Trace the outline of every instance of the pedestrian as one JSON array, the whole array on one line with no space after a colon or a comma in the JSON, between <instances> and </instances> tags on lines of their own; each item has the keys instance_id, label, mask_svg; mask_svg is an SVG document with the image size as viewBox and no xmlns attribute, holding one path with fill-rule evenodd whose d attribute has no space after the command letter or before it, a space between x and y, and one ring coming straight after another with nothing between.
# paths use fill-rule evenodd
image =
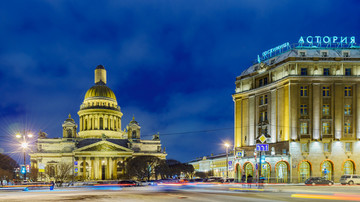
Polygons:
<instances>
[{"instance_id":1,"label":"pedestrian","mask_svg":"<svg viewBox=\"0 0 360 202\"><path fill-rule=\"evenodd\" d=\"M245 183L246 179L246 177L244 173L241 178L241 182L244 183Z\"/></svg>"},{"instance_id":2,"label":"pedestrian","mask_svg":"<svg viewBox=\"0 0 360 202\"><path fill-rule=\"evenodd\" d=\"M53 190L54 189L54 185L55 185L54 181L51 181L50 183L51 187L50 185L50 190Z\"/></svg>"}]
</instances>

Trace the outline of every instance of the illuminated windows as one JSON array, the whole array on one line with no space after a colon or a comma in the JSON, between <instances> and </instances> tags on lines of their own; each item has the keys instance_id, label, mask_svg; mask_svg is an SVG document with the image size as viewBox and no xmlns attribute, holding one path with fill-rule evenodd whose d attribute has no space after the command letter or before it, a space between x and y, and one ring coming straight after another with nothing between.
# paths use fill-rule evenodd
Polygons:
<instances>
[{"instance_id":1,"label":"illuminated windows","mask_svg":"<svg viewBox=\"0 0 360 202\"><path fill-rule=\"evenodd\" d=\"M306 86L300 86L300 96L308 96L308 87Z\"/></svg>"},{"instance_id":2,"label":"illuminated windows","mask_svg":"<svg viewBox=\"0 0 360 202\"><path fill-rule=\"evenodd\" d=\"M344 96L352 96L352 87L350 86L345 86L344 89Z\"/></svg>"},{"instance_id":3,"label":"illuminated windows","mask_svg":"<svg viewBox=\"0 0 360 202\"><path fill-rule=\"evenodd\" d=\"M308 134L308 123L306 122L301 122L300 125L300 134L305 135L303 134Z\"/></svg>"},{"instance_id":4,"label":"illuminated windows","mask_svg":"<svg viewBox=\"0 0 360 202\"><path fill-rule=\"evenodd\" d=\"M321 57L328 57L328 52L326 51L321 51Z\"/></svg>"},{"instance_id":5,"label":"illuminated windows","mask_svg":"<svg viewBox=\"0 0 360 202\"><path fill-rule=\"evenodd\" d=\"M345 122L344 125L344 133L346 134L350 134L351 132L351 123L349 122Z\"/></svg>"},{"instance_id":6,"label":"illuminated windows","mask_svg":"<svg viewBox=\"0 0 360 202\"><path fill-rule=\"evenodd\" d=\"M267 113L268 112L264 111L260 113L260 122L267 121Z\"/></svg>"},{"instance_id":7,"label":"illuminated windows","mask_svg":"<svg viewBox=\"0 0 360 202\"><path fill-rule=\"evenodd\" d=\"M307 68L301 68L301 75L303 76L307 75Z\"/></svg>"},{"instance_id":8,"label":"illuminated windows","mask_svg":"<svg viewBox=\"0 0 360 202\"><path fill-rule=\"evenodd\" d=\"M330 123L328 122L323 122L322 127L322 133L326 135L326 134L330 134Z\"/></svg>"},{"instance_id":9,"label":"illuminated windows","mask_svg":"<svg viewBox=\"0 0 360 202\"><path fill-rule=\"evenodd\" d=\"M323 96L330 96L330 87L328 86L323 86Z\"/></svg>"},{"instance_id":10,"label":"illuminated windows","mask_svg":"<svg viewBox=\"0 0 360 202\"><path fill-rule=\"evenodd\" d=\"M351 115L351 105L350 104L346 104L344 107L344 115Z\"/></svg>"},{"instance_id":11,"label":"illuminated windows","mask_svg":"<svg viewBox=\"0 0 360 202\"><path fill-rule=\"evenodd\" d=\"M328 104L324 104L323 107L322 112L323 110L323 115L326 116L330 115L330 105Z\"/></svg>"},{"instance_id":12,"label":"illuminated windows","mask_svg":"<svg viewBox=\"0 0 360 202\"><path fill-rule=\"evenodd\" d=\"M307 105L300 105L300 114L301 116L305 116L309 114L308 113Z\"/></svg>"},{"instance_id":13,"label":"illuminated windows","mask_svg":"<svg viewBox=\"0 0 360 202\"><path fill-rule=\"evenodd\" d=\"M264 96L260 96L259 101L259 105L263 105L268 103L268 96L266 95L262 95Z\"/></svg>"},{"instance_id":14,"label":"illuminated windows","mask_svg":"<svg viewBox=\"0 0 360 202\"><path fill-rule=\"evenodd\" d=\"M299 53L300 57L305 57L306 56L306 52L304 51L300 51Z\"/></svg>"}]
</instances>

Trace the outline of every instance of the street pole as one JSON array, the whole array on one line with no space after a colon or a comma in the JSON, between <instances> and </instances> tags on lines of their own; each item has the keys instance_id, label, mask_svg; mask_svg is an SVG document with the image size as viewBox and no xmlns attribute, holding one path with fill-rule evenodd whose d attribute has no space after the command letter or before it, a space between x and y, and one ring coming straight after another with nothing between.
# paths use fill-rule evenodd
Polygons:
<instances>
[{"instance_id":1,"label":"street pole","mask_svg":"<svg viewBox=\"0 0 360 202\"><path fill-rule=\"evenodd\" d=\"M226 146L226 181L228 178L228 146Z\"/></svg>"},{"instance_id":2,"label":"street pole","mask_svg":"<svg viewBox=\"0 0 360 202\"><path fill-rule=\"evenodd\" d=\"M259 161L259 171L258 178L258 182L260 182L261 174L262 166L261 168L262 164L261 165L262 161L261 163L262 155L262 151L259 151L260 156Z\"/></svg>"},{"instance_id":3,"label":"street pole","mask_svg":"<svg viewBox=\"0 0 360 202\"><path fill-rule=\"evenodd\" d=\"M24 176L24 181L26 181L26 171L27 173L26 168L26 159L25 148L23 153L24 155L24 165L25 169Z\"/></svg>"}]
</instances>

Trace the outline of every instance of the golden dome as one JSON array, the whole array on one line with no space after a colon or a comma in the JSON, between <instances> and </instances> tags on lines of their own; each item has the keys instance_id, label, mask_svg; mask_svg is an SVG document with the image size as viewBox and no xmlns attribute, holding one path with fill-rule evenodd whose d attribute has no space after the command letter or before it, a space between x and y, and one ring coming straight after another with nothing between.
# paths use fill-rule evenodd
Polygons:
<instances>
[{"instance_id":1,"label":"golden dome","mask_svg":"<svg viewBox=\"0 0 360 202\"><path fill-rule=\"evenodd\" d=\"M87 91L85 95L85 99L92 97L106 97L111 98L115 100L116 100L116 98L114 92L102 82L99 82L96 84Z\"/></svg>"}]
</instances>

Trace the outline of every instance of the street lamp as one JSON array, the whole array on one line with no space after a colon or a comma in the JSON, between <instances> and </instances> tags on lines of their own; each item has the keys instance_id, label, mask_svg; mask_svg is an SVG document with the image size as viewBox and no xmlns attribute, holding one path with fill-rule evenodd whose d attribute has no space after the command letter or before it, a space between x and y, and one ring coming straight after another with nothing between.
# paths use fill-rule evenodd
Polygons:
<instances>
[{"instance_id":1,"label":"street lamp","mask_svg":"<svg viewBox=\"0 0 360 202\"><path fill-rule=\"evenodd\" d=\"M23 134L19 133L16 134L16 138L18 138L21 142L21 147L23 148L24 160L23 158L24 162L25 169L24 176L24 181L26 181L26 149L27 149L29 145L27 141L28 138L32 138L33 137L32 133L28 133L26 134L25 130Z\"/></svg>"},{"instance_id":2,"label":"street lamp","mask_svg":"<svg viewBox=\"0 0 360 202\"><path fill-rule=\"evenodd\" d=\"M225 182L228 178L228 149L230 145L227 143L224 144L224 145L226 149L226 179Z\"/></svg>"}]
</instances>

